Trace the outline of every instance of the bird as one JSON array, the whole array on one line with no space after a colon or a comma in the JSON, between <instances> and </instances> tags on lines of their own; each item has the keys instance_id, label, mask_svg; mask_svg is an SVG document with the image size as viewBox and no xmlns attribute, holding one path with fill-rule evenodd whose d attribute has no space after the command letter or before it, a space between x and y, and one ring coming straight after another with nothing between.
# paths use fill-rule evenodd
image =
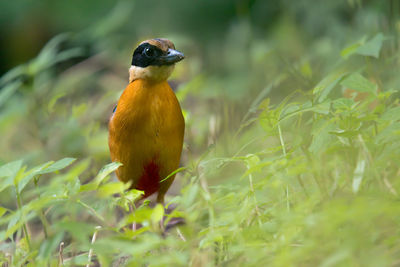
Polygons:
<instances>
[{"instance_id":1,"label":"bird","mask_svg":"<svg viewBox=\"0 0 400 267\"><path fill-rule=\"evenodd\" d=\"M164 198L176 175L168 176L178 169L182 151L185 127L185 123L181 108L177 98L167 81L174 69L176 63L184 59L184 54L175 49L175 45L169 39L157 38L141 42L133 53L131 65L129 69L129 82L119 99L109 121L109 136L108 141L111 161L123 163L116 171L117 178L124 183L130 183L130 189L136 189L144 192L143 199L157 193L156 203L164 204Z\"/></svg>"}]
</instances>

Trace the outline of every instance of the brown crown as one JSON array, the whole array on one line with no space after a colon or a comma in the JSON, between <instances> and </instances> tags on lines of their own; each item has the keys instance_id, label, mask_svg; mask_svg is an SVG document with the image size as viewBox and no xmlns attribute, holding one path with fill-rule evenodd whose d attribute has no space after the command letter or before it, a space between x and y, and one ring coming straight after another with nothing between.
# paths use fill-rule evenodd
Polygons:
<instances>
[{"instance_id":1,"label":"brown crown","mask_svg":"<svg viewBox=\"0 0 400 267\"><path fill-rule=\"evenodd\" d=\"M173 43L167 39L163 38L155 38L157 39L152 39L144 41L139 44L140 45L144 43L148 43L157 47L163 51L164 52L166 52L169 48L171 49L175 49L175 47Z\"/></svg>"}]
</instances>

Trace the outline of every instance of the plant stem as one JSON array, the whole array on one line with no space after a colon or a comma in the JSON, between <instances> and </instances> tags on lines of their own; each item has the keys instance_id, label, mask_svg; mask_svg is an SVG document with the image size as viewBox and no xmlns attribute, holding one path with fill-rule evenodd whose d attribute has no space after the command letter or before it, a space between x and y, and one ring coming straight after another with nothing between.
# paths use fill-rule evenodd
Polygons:
<instances>
[{"instance_id":1,"label":"plant stem","mask_svg":"<svg viewBox=\"0 0 400 267\"><path fill-rule=\"evenodd\" d=\"M59 258L57 267L58 266L63 266L63 260L64 262L63 256L64 242L61 242L59 248Z\"/></svg>"},{"instance_id":2,"label":"plant stem","mask_svg":"<svg viewBox=\"0 0 400 267\"><path fill-rule=\"evenodd\" d=\"M42 223L43 227L44 234L45 238L47 238L49 233L48 228L49 224L43 211L42 208L40 208L38 214L39 212L39 217ZM38 182L40 175L39 175L34 178L34 183L36 189L38 186ZM38 197L40 200L40 195Z\"/></svg>"},{"instance_id":3,"label":"plant stem","mask_svg":"<svg viewBox=\"0 0 400 267\"><path fill-rule=\"evenodd\" d=\"M287 154L286 153L285 143L284 142L281 129L280 124L278 124L277 127L278 127L278 131L281 145L282 147L283 155L286 157Z\"/></svg>"},{"instance_id":4,"label":"plant stem","mask_svg":"<svg viewBox=\"0 0 400 267\"><path fill-rule=\"evenodd\" d=\"M95 231L92 238L91 244L93 245L95 243L97 236L98 232L101 228L101 226L96 226ZM86 267L90 267L92 255L93 255L93 248L90 248L88 255L88 262L86 266Z\"/></svg>"},{"instance_id":5,"label":"plant stem","mask_svg":"<svg viewBox=\"0 0 400 267\"><path fill-rule=\"evenodd\" d=\"M254 188L253 183L252 174L249 174L249 179L250 189L251 193L253 196L255 206L256 216L257 214L257 219L259 226L261 226L261 222L260 218L261 214L259 210L257 198L256 197Z\"/></svg>"},{"instance_id":6,"label":"plant stem","mask_svg":"<svg viewBox=\"0 0 400 267\"><path fill-rule=\"evenodd\" d=\"M278 129L278 130L280 141L282 148L283 154L285 157L285 159L287 155L285 145L283 138L282 132L281 129L280 124L277 125ZM287 209L289 212L290 208L289 197L289 192L288 185L286 185L286 192L285 192L287 205ZM287 173L287 170L286 171Z\"/></svg>"},{"instance_id":7,"label":"plant stem","mask_svg":"<svg viewBox=\"0 0 400 267\"><path fill-rule=\"evenodd\" d=\"M31 244L30 239L27 228L28 230L27 222L25 221L23 225L23 230L27 244L30 251L31 249ZM18 192L18 187L15 187L17 199L17 206L20 211L21 209L21 216L24 217L24 215L22 211L22 203L19 191Z\"/></svg>"},{"instance_id":8,"label":"plant stem","mask_svg":"<svg viewBox=\"0 0 400 267\"><path fill-rule=\"evenodd\" d=\"M211 195L208 189L208 185L206 180L204 177L203 173L201 173L200 175L199 173L199 178L201 186L203 189L205 198L207 202L209 210L209 224L213 230L215 224L214 219L215 221L215 216L213 207L211 204Z\"/></svg>"}]
</instances>

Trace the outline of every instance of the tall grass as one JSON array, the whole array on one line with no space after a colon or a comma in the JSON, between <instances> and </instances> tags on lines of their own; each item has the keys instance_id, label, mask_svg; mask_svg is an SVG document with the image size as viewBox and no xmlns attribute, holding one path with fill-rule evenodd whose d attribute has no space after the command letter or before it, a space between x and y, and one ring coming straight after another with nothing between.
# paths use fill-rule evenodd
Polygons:
<instances>
[{"instance_id":1,"label":"tall grass","mask_svg":"<svg viewBox=\"0 0 400 267\"><path fill-rule=\"evenodd\" d=\"M113 49L84 58L85 47L75 35L60 35L51 40L35 59L11 70L1 78L0 103L1 156L0 177L0 262L7 266L85 266L90 262L108 266L393 266L399 265L399 250L400 208L398 204L400 185L400 107L398 99L399 63L397 40L383 30L343 45L335 44L323 39L306 42L296 33L296 23L284 17L272 38L251 37L251 26L247 20L238 21L230 31L221 58L226 67L226 73L210 72L198 66L202 56L193 52L176 70L173 77L177 85L176 93L183 107L187 126L182 167L166 201L166 207L174 207L172 213L166 214L162 205L154 206L147 202L140 206L133 206L140 193L117 181L113 173L119 164L109 162L107 146L107 121L113 106L126 83L125 67L120 66L126 55ZM185 224L172 227L163 233L159 223L164 215L166 226L178 218L184 218ZM194 44L183 38L177 43L189 51ZM103 32L93 39L101 43L107 34ZM142 228L132 231L132 222L142 224Z\"/></svg>"}]
</instances>

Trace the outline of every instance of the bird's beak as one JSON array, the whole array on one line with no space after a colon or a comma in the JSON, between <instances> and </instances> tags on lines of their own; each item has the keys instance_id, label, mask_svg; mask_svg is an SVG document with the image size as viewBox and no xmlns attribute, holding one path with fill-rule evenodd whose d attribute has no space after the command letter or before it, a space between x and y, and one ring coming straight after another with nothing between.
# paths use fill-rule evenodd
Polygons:
<instances>
[{"instance_id":1,"label":"bird's beak","mask_svg":"<svg viewBox=\"0 0 400 267\"><path fill-rule=\"evenodd\" d=\"M168 65L173 64L180 61L184 59L184 54L176 50L172 49L168 49L167 53L159 58L160 63L163 64Z\"/></svg>"}]
</instances>

